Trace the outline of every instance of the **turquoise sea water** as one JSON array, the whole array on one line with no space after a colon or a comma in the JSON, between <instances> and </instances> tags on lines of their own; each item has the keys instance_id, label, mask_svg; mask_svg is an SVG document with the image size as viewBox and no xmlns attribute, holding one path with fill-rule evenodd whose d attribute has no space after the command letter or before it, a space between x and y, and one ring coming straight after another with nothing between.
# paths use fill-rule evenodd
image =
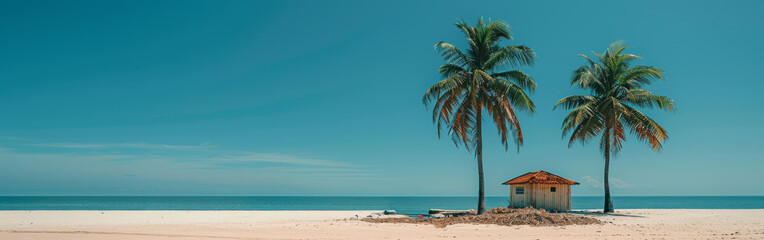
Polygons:
<instances>
[{"instance_id":1,"label":"turquoise sea water","mask_svg":"<svg viewBox=\"0 0 764 240\"><path fill-rule=\"evenodd\" d=\"M409 213L413 214L426 213L430 208L453 209L476 209L476 197L204 197L182 196L154 197L145 196L71 197L56 196L46 197L28 197L8 196L0 198L0 210L377 210L394 209L401 213ZM615 208L626 209L764 209L764 196L704 196L680 197L613 197ZM604 197L572 197L572 209L598 209L603 206ZM507 206L507 197L486 197L487 208Z\"/></svg>"}]
</instances>

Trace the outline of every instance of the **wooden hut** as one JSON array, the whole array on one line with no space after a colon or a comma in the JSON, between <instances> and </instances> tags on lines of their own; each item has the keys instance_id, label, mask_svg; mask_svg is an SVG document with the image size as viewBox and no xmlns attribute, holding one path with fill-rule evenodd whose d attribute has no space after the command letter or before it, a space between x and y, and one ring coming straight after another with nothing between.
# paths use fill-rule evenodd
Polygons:
<instances>
[{"instance_id":1,"label":"wooden hut","mask_svg":"<svg viewBox=\"0 0 764 240\"><path fill-rule=\"evenodd\" d=\"M570 199L571 195L570 186L579 184L578 182L572 181L550 173L545 171L537 171L528 173L512 179L503 183L503 185L510 185L510 206L515 207L525 207L532 206L535 208L541 208L549 210L570 210Z\"/></svg>"}]
</instances>

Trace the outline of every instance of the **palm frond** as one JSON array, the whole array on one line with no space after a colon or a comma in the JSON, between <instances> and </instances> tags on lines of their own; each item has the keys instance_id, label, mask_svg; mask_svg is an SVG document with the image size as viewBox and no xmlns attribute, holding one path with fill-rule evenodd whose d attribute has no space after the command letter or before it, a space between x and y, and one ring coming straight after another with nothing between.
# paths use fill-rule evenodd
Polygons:
<instances>
[{"instance_id":1,"label":"palm frond","mask_svg":"<svg viewBox=\"0 0 764 240\"><path fill-rule=\"evenodd\" d=\"M602 130L604 126L603 121L598 115L594 114L590 116L582 118L581 121L572 128L571 135L568 145L569 147L573 145L576 141L582 142L580 143L585 144Z\"/></svg>"},{"instance_id":2,"label":"palm frond","mask_svg":"<svg viewBox=\"0 0 764 240\"><path fill-rule=\"evenodd\" d=\"M451 63L447 63L442 65L439 69L439 73L445 78L447 78L453 75L459 73L466 72L466 70L461 66L457 64Z\"/></svg>"},{"instance_id":3,"label":"palm frond","mask_svg":"<svg viewBox=\"0 0 764 240\"><path fill-rule=\"evenodd\" d=\"M536 56L534 52L529 48L523 45L517 46L507 46L499 49L495 52L491 54L485 64L487 68L493 68L499 66L505 65L516 66L530 66L534 64Z\"/></svg>"},{"instance_id":4,"label":"palm frond","mask_svg":"<svg viewBox=\"0 0 764 240\"><path fill-rule=\"evenodd\" d=\"M626 111L629 113L624 115L619 120L628 125L632 133L636 135L641 140L651 145L651 148L657 151L662 148L662 142L668 139L667 132L665 129L652 119L641 112L631 107L626 106Z\"/></svg>"},{"instance_id":5,"label":"palm frond","mask_svg":"<svg viewBox=\"0 0 764 240\"><path fill-rule=\"evenodd\" d=\"M447 78L436 83L428 89L423 97L422 101L425 106L432 100L438 98L442 93L447 92L455 88L464 89L464 84L468 82L471 77L469 73L460 73L452 75Z\"/></svg>"},{"instance_id":6,"label":"palm frond","mask_svg":"<svg viewBox=\"0 0 764 240\"><path fill-rule=\"evenodd\" d=\"M574 72L573 76L569 82L573 85L577 85L581 88L590 90L596 93L602 93L606 91L606 87L604 83L600 79L602 69L597 65L592 66L584 66L580 67Z\"/></svg>"},{"instance_id":7,"label":"palm frond","mask_svg":"<svg viewBox=\"0 0 764 240\"><path fill-rule=\"evenodd\" d=\"M641 89L631 89L629 93L624 96L623 100L630 103L640 107L646 108L650 108L657 107L662 110L669 111L675 111L676 107L673 100L665 96L656 95L647 90Z\"/></svg>"},{"instance_id":8,"label":"palm frond","mask_svg":"<svg viewBox=\"0 0 764 240\"><path fill-rule=\"evenodd\" d=\"M522 88L510 82L502 80L498 80L493 82L492 88L498 96L504 97L508 99L512 106L517 109L527 111L532 113L535 112L535 105L528 95L524 92Z\"/></svg>"},{"instance_id":9,"label":"palm frond","mask_svg":"<svg viewBox=\"0 0 764 240\"><path fill-rule=\"evenodd\" d=\"M579 107L588 104L594 104L597 100L597 98L593 96L589 95L572 95L574 96L569 96L562 99L557 102L553 108L553 110L560 106L564 109L571 109Z\"/></svg>"},{"instance_id":10,"label":"palm frond","mask_svg":"<svg viewBox=\"0 0 764 240\"><path fill-rule=\"evenodd\" d=\"M510 31L510 26L506 23L502 21L491 21L485 28L490 29L491 35L491 39L488 39L492 42L495 42L504 39L511 41L513 40Z\"/></svg>"},{"instance_id":11,"label":"palm frond","mask_svg":"<svg viewBox=\"0 0 764 240\"><path fill-rule=\"evenodd\" d=\"M441 41L434 46L439 52L442 56L445 61L456 65L464 67L470 65L470 59L463 53L457 48L453 45L449 43Z\"/></svg>"},{"instance_id":12,"label":"palm frond","mask_svg":"<svg viewBox=\"0 0 764 240\"><path fill-rule=\"evenodd\" d=\"M663 70L650 66L637 66L627 69L624 74L620 76L620 79L618 79L621 84L630 88L639 88L645 85L651 84L651 79L663 79L662 72L663 74Z\"/></svg>"}]
</instances>

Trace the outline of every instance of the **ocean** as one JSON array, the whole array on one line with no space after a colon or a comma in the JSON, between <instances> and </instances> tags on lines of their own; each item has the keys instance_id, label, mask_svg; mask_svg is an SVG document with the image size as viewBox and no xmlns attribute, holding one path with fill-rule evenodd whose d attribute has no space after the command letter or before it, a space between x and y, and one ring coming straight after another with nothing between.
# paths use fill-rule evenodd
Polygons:
<instances>
[{"instance_id":1,"label":"ocean","mask_svg":"<svg viewBox=\"0 0 764 240\"><path fill-rule=\"evenodd\" d=\"M427 213L430 208L449 209L475 209L477 197L315 197L311 196L301 197L244 197L215 196L213 197L195 196L51 196L47 197L3 196L0 200L0 210L383 210L392 209L400 213L413 214ZM652 196L630 197L613 197L615 209L764 209L764 196ZM603 207L604 197L573 196L571 202L572 209L599 209ZM486 197L486 204L488 208L507 206L508 197Z\"/></svg>"}]
</instances>

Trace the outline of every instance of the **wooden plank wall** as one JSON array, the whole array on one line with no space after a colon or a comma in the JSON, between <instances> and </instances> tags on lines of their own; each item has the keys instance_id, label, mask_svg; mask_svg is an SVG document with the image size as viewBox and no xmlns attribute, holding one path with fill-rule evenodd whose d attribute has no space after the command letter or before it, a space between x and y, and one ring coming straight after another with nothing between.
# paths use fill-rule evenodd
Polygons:
<instances>
[{"instance_id":1,"label":"wooden plank wall","mask_svg":"<svg viewBox=\"0 0 764 240\"><path fill-rule=\"evenodd\" d=\"M536 208L542 208L550 210L552 209L557 210L570 210L570 185L562 184L515 184L510 186L510 196L511 206L516 207L522 207L533 206ZM515 194L517 187L524 187L524 194ZM551 192L551 187L556 187L556 192Z\"/></svg>"},{"instance_id":2,"label":"wooden plank wall","mask_svg":"<svg viewBox=\"0 0 764 240\"><path fill-rule=\"evenodd\" d=\"M514 185L510 185L510 196L511 206L520 208L530 206L531 202L531 194L529 194L531 190L529 187L529 184L512 184ZM525 191L524 194L519 194L521 195L516 194L516 188L518 187L524 187Z\"/></svg>"}]
</instances>

